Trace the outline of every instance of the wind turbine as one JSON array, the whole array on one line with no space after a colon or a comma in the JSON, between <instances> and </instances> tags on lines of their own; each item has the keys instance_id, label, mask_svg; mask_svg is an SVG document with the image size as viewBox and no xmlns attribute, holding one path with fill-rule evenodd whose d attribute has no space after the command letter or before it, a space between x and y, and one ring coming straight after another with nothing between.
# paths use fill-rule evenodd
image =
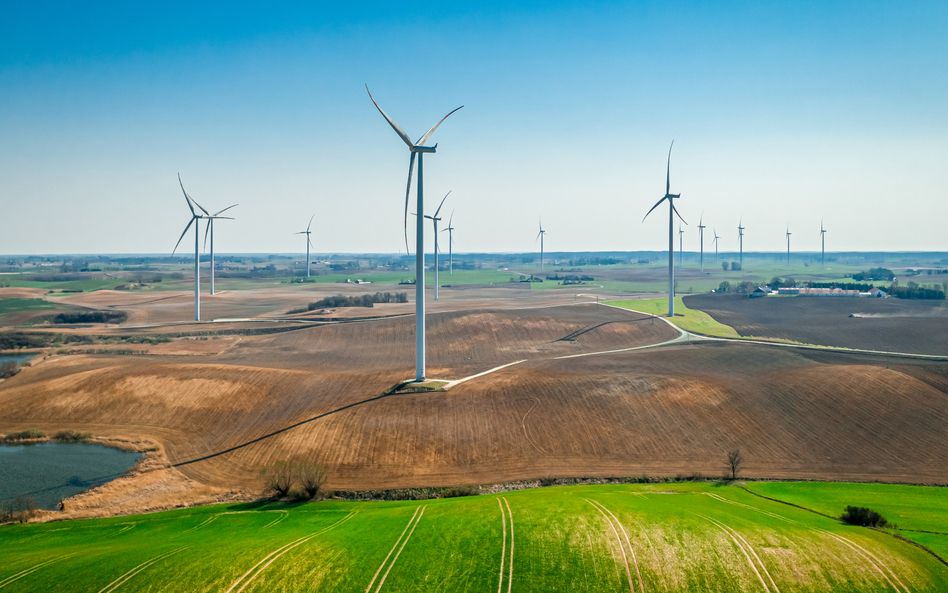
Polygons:
<instances>
[{"instance_id":1,"label":"wind turbine","mask_svg":"<svg viewBox=\"0 0 948 593\"><path fill-rule=\"evenodd\" d=\"M827 232L823 227L823 221L821 218L821 232L820 230L822 249L822 260L821 267L825 269L825 233Z\"/></svg>"},{"instance_id":2,"label":"wind turbine","mask_svg":"<svg viewBox=\"0 0 948 593\"><path fill-rule=\"evenodd\" d=\"M738 228L739 234L740 258L740 268L743 273L743 251L742 244L744 227L742 225L742 217L741 217Z\"/></svg>"},{"instance_id":3,"label":"wind turbine","mask_svg":"<svg viewBox=\"0 0 948 593\"><path fill-rule=\"evenodd\" d=\"M703 211L697 227L699 231L700 251L700 270L703 274L703 230L707 227L703 225Z\"/></svg>"},{"instance_id":4,"label":"wind turbine","mask_svg":"<svg viewBox=\"0 0 948 593\"><path fill-rule=\"evenodd\" d=\"M673 199L680 198L680 194L670 194L670 156L674 141L672 141L669 151L666 180L666 195L648 211L643 220L664 201L667 200L669 204L669 308L668 317L674 317L674 276L673 253L673 240L674 234L673 225L674 215L678 215L679 219L687 224L677 211L673 203Z\"/></svg>"},{"instance_id":5,"label":"wind turbine","mask_svg":"<svg viewBox=\"0 0 948 593\"><path fill-rule=\"evenodd\" d=\"M683 267L683 231L680 223L678 232L679 236L679 268Z\"/></svg>"},{"instance_id":6,"label":"wind turbine","mask_svg":"<svg viewBox=\"0 0 948 593\"><path fill-rule=\"evenodd\" d=\"M787 243L787 261L788 269L790 266L790 238L791 234L789 231L789 226L788 224L786 233Z\"/></svg>"},{"instance_id":7,"label":"wind turbine","mask_svg":"<svg viewBox=\"0 0 948 593\"><path fill-rule=\"evenodd\" d=\"M718 243L719 237L716 233L716 229L713 229L714 237L713 244L714 242L715 248L715 258L716 264L718 261Z\"/></svg>"},{"instance_id":8,"label":"wind turbine","mask_svg":"<svg viewBox=\"0 0 948 593\"><path fill-rule=\"evenodd\" d=\"M199 223L194 223L209 216L208 212L189 196L184 189L181 181L180 174L178 174L179 182L187 203L192 215L191 219L183 232L172 253L172 259L178 246L192 224L195 224L195 320L200 322L200 290L199 261ZM200 214L195 211L194 204L205 214Z\"/></svg>"},{"instance_id":9,"label":"wind turbine","mask_svg":"<svg viewBox=\"0 0 948 593\"><path fill-rule=\"evenodd\" d=\"M432 220L434 233L434 252L435 276L434 299L439 300L439 275L438 254L439 250L438 245L438 223L441 219L438 215L443 204L446 199L451 192L450 190L442 200L433 217L426 215L423 217Z\"/></svg>"},{"instance_id":10,"label":"wind turbine","mask_svg":"<svg viewBox=\"0 0 948 593\"><path fill-rule=\"evenodd\" d=\"M415 315L415 359L416 382L425 381L425 319L424 268L424 222L422 216L416 216L416 271L415 288L416 292ZM408 146L411 153L405 204L405 232L406 252L408 248L407 223L408 206L415 156L418 155L418 171L416 212L423 213L423 153L436 153L437 143L433 146L425 146L426 142L445 119L464 106L452 110L427 131L417 142L412 142L408 135L383 111L375 101L366 85L367 92L374 105L396 133Z\"/></svg>"},{"instance_id":11,"label":"wind turbine","mask_svg":"<svg viewBox=\"0 0 948 593\"><path fill-rule=\"evenodd\" d=\"M542 227L542 218L540 218L539 225L539 232L537 237L540 241L541 250L540 257L540 270L543 270L544 243L544 238L546 231Z\"/></svg>"},{"instance_id":12,"label":"wind turbine","mask_svg":"<svg viewBox=\"0 0 948 593\"><path fill-rule=\"evenodd\" d=\"M449 274L453 275L453 233L454 227L452 226L453 220L453 215L454 211L453 210L449 219L449 224L447 228L442 230L441 232L449 232Z\"/></svg>"},{"instance_id":13,"label":"wind turbine","mask_svg":"<svg viewBox=\"0 0 948 593\"><path fill-rule=\"evenodd\" d=\"M205 217L208 221L205 237L205 251L207 247L208 233L210 236L210 296L215 294L214 276L215 272L214 255L214 237L213 224L215 219L228 219L233 220L233 218L220 216L225 211L238 205L239 204L234 204L212 215Z\"/></svg>"},{"instance_id":14,"label":"wind turbine","mask_svg":"<svg viewBox=\"0 0 948 593\"><path fill-rule=\"evenodd\" d=\"M306 230L294 234L305 234L307 243L306 244L306 277L310 277L310 248L312 244L310 237L311 231L310 233L311 224L315 216L315 213L311 218L308 225Z\"/></svg>"}]
</instances>

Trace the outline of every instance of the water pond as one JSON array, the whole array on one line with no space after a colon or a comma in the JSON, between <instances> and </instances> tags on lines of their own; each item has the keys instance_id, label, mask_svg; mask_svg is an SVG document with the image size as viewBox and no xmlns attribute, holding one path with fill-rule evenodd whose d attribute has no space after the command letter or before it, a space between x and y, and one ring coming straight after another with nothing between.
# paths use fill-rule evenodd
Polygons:
<instances>
[{"instance_id":1,"label":"water pond","mask_svg":"<svg viewBox=\"0 0 948 593\"><path fill-rule=\"evenodd\" d=\"M19 496L34 498L38 508L55 510L60 500L76 495L119 477L137 462L142 453L125 451L96 444L64 443L49 442L29 445L0 445L0 502L5 504Z\"/></svg>"},{"instance_id":2,"label":"water pond","mask_svg":"<svg viewBox=\"0 0 948 593\"><path fill-rule=\"evenodd\" d=\"M0 355L0 364L7 362L16 362L18 365L33 358L38 355L34 354L10 355Z\"/></svg>"}]
</instances>

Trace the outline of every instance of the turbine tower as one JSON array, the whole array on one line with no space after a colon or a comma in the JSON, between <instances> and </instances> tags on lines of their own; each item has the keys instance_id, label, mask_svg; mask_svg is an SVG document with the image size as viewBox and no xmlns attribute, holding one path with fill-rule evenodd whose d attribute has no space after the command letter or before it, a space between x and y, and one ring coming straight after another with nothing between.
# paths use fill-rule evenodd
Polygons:
<instances>
[{"instance_id":1,"label":"turbine tower","mask_svg":"<svg viewBox=\"0 0 948 593\"><path fill-rule=\"evenodd\" d=\"M425 325L424 262L424 221L422 216L416 216L416 270L415 289L416 293L415 314L415 362L416 382L425 381ZM423 213L423 154L436 152L437 144L429 147L424 145L434 132L448 116L460 109L463 105L451 111L435 124L416 142L412 142L408 135L383 111L375 101L366 85L367 92L374 105L396 133L408 146L410 153L409 170L405 204L405 232L406 252L408 248L407 222L408 210L408 203L411 187L411 181L416 153L418 157L418 176L416 198L416 212Z\"/></svg>"},{"instance_id":2,"label":"turbine tower","mask_svg":"<svg viewBox=\"0 0 948 593\"><path fill-rule=\"evenodd\" d=\"M707 227L703 225L703 211L697 227L699 231L700 253L700 270L703 274L703 230Z\"/></svg>"},{"instance_id":3,"label":"turbine tower","mask_svg":"<svg viewBox=\"0 0 948 593\"><path fill-rule=\"evenodd\" d=\"M447 228L442 230L441 232L449 232L449 274L453 275L453 232L454 228L452 224L453 222L453 215L454 211L453 210L449 219L449 224Z\"/></svg>"},{"instance_id":4,"label":"turbine tower","mask_svg":"<svg viewBox=\"0 0 948 593\"><path fill-rule=\"evenodd\" d=\"M439 300L439 274L438 255L439 251L438 244L438 223L441 219L438 215L445 200L451 192L450 190L442 200L434 216L425 215L424 218L432 220L434 233L434 259L435 277L434 300Z\"/></svg>"},{"instance_id":5,"label":"turbine tower","mask_svg":"<svg viewBox=\"0 0 948 593\"><path fill-rule=\"evenodd\" d=\"M542 227L542 218L540 218L539 225L539 232L537 238L540 242L541 251L540 254L540 270L543 271L544 245L544 238L546 231Z\"/></svg>"},{"instance_id":6,"label":"turbine tower","mask_svg":"<svg viewBox=\"0 0 948 593\"><path fill-rule=\"evenodd\" d=\"M719 237L716 233L716 229L713 229L714 237L713 244L714 242L715 250L715 261L717 264L718 260L718 245Z\"/></svg>"},{"instance_id":7,"label":"turbine tower","mask_svg":"<svg viewBox=\"0 0 948 593\"><path fill-rule=\"evenodd\" d=\"M743 247L742 249L743 232L745 229L742 225L742 217L740 218L738 229L739 233L739 237L740 259L739 257L741 271L743 272Z\"/></svg>"},{"instance_id":8,"label":"turbine tower","mask_svg":"<svg viewBox=\"0 0 948 593\"><path fill-rule=\"evenodd\" d=\"M788 224L786 233L787 243L787 261L788 269L790 266L790 238L791 234L789 230L789 226Z\"/></svg>"},{"instance_id":9,"label":"turbine tower","mask_svg":"<svg viewBox=\"0 0 948 593\"><path fill-rule=\"evenodd\" d=\"M825 233L827 232L823 227L823 221L821 218L821 232L820 230L822 248L821 246L822 254L822 258L821 267L825 269Z\"/></svg>"},{"instance_id":10,"label":"turbine tower","mask_svg":"<svg viewBox=\"0 0 948 593\"><path fill-rule=\"evenodd\" d=\"M310 248L312 244L310 237L311 231L310 233L311 224L315 216L315 213L311 218L308 225L306 230L294 234L306 234L306 277L310 277Z\"/></svg>"},{"instance_id":11,"label":"turbine tower","mask_svg":"<svg viewBox=\"0 0 948 593\"><path fill-rule=\"evenodd\" d=\"M683 268L683 231L680 223L678 232L679 236L679 268Z\"/></svg>"},{"instance_id":12,"label":"turbine tower","mask_svg":"<svg viewBox=\"0 0 948 593\"><path fill-rule=\"evenodd\" d=\"M199 261L199 223L194 223L208 215L207 211L191 198L184 189L181 181L180 174L178 174L179 182L187 203L192 215L191 219L183 232L172 253L172 259L177 248L183 238L192 225L195 224L195 320L200 322L200 290ZM200 214L195 211L194 204L205 214Z\"/></svg>"},{"instance_id":13,"label":"turbine tower","mask_svg":"<svg viewBox=\"0 0 948 593\"><path fill-rule=\"evenodd\" d=\"M214 280L215 274L214 251L214 237L213 224L215 219L228 219L233 220L232 217L219 216L225 211L238 205L239 204L234 204L212 215L205 217L208 221L205 237L205 250L207 249L208 233L210 236L210 294L212 297L215 293L215 287Z\"/></svg>"},{"instance_id":14,"label":"turbine tower","mask_svg":"<svg viewBox=\"0 0 948 593\"><path fill-rule=\"evenodd\" d=\"M670 194L670 156L674 140L672 142L669 150L666 179L666 195L648 211L643 220L664 201L667 200L669 205L669 306L668 317L674 317L674 280L673 243L674 233L673 224L674 216L677 215L681 221L686 223L677 211L673 203L674 198L680 198L680 194Z\"/></svg>"}]
</instances>

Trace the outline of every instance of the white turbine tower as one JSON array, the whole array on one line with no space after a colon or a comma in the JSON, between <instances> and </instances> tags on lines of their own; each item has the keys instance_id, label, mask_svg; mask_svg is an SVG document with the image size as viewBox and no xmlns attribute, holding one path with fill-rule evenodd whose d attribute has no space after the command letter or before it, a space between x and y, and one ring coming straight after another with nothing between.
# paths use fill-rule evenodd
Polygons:
<instances>
[{"instance_id":1,"label":"white turbine tower","mask_svg":"<svg viewBox=\"0 0 948 593\"><path fill-rule=\"evenodd\" d=\"M697 227L699 231L700 253L700 270L703 274L703 230L707 227L703 225L703 211Z\"/></svg>"},{"instance_id":2,"label":"white turbine tower","mask_svg":"<svg viewBox=\"0 0 948 593\"><path fill-rule=\"evenodd\" d=\"M680 194L670 194L670 156L674 141L673 140L669 150L666 180L666 195L648 211L643 220L664 201L667 200L669 204L669 306L668 317L674 317L674 254L673 243L674 233L673 224L674 216L677 215L681 221L686 223L680 215L674 205L673 200L680 197Z\"/></svg>"},{"instance_id":3,"label":"white turbine tower","mask_svg":"<svg viewBox=\"0 0 948 593\"><path fill-rule=\"evenodd\" d=\"M679 268L683 268L683 231L680 224L678 233L679 235Z\"/></svg>"},{"instance_id":4,"label":"white turbine tower","mask_svg":"<svg viewBox=\"0 0 948 593\"><path fill-rule=\"evenodd\" d=\"M233 218L220 216L225 211L238 205L234 204L212 215L203 217L208 220L208 224L205 236L205 250L207 249L208 233L210 236L210 294L212 297L215 293L215 285L214 281L215 275L214 248L214 235L213 224L215 219L228 219L233 220Z\"/></svg>"},{"instance_id":5,"label":"white turbine tower","mask_svg":"<svg viewBox=\"0 0 948 593\"><path fill-rule=\"evenodd\" d=\"M745 229L742 225L742 217L741 217L738 228L739 234L739 239L740 259L739 257L741 271L743 272L743 232Z\"/></svg>"},{"instance_id":6,"label":"white turbine tower","mask_svg":"<svg viewBox=\"0 0 948 593\"><path fill-rule=\"evenodd\" d=\"M716 229L713 229L714 237L714 238L713 242L715 246L715 259L716 265L718 262L718 245L719 237L716 233Z\"/></svg>"},{"instance_id":7,"label":"white turbine tower","mask_svg":"<svg viewBox=\"0 0 948 593\"><path fill-rule=\"evenodd\" d=\"M451 192L450 190L444 197L433 217L426 215L424 217L433 221L434 241L434 257L435 277L434 300L439 300L439 272L438 255L439 251L438 242L438 223L441 219L438 215L443 204L446 199Z\"/></svg>"},{"instance_id":8,"label":"white turbine tower","mask_svg":"<svg viewBox=\"0 0 948 593\"><path fill-rule=\"evenodd\" d=\"M172 253L172 259L178 246L193 223L195 225L195 320L200 322L200 289L199 260L199 223L195 224L196 222L209 216L206 210L190 197L184 189L182 181L178 173L179 183L192 216L188 224L184 230ZM198 214L194 208L195 204L205 215Z\"/></svg>"},{"instance_id":9,"label":"white turbine tower","mask_svg":"<svg viewBox=\"0 0 948 593\"><path fill-rule=\"evenodd\" d=\"M823 221L821 218L821 229L820 233L821 237L821 244L822 258L821 267L825 269L825 233L827 232L823 227Z\"/></svg>"},{"instance_id":10,"label":"white turbine tower","mask_svg":"<svg viewBox=\"0 0 948 593\"><path fill-rule=\"evenodd\" d=\"M454 211L453 210L449 219L449 224L447 228L442 230L441 232L449 232L449 274L453 275L453 232L454 228L452 222L453 224L453 215Z\"/></svg>"},{"instance_id":11,"label":"white turbine tower","mask_svg":"<svg viewBox=\"0 0 948 593\"><path fill-rule=\"evenodd\" d=\"M791 234L789 230L789 226L788 224L786 233L787 243L787 261L788 269L790 266L790 238Z\"/></svg>"},{"instance_id":12,"label":"white turbine tower","mask_svg":"<svg viewBox=\"0 0 948 593\"><path fill-rule=\"evenodd\" d=\"M315 213L311 218L308 225L306 230L294 234L306 234L306 277L310 277L310 248L312 244L310 237L311 231L310 233L311 224L315 216Z\"/></svg>"},{"instance_id":13,"label":"white turbine tower","mask_svg":"<svg viewBox=\"0 0 948 593\"><path fill-rule=\"evenodd\" d=\"M544 267L544 238L546 231L542 227L542 218L540 218L539 223L539 232L537 238L540 242L541 251L540 252L540 270L543 271Z\"/></svg>"},{"instance_id":14,"label":"white turbine tower","mask_svg":"<svg viewBox=\"0 0 948 593\"><path fill-rule=\"evenodd\" d=\"M425 381L425 326L424 263L424 222L422 216L416 216L416 303L415 360L416 382ZM415 156L418 155L418 164L417 199L416 212L423 213L423 153L436 153L437 144L430 147L425 145L429 138L445 119L464 106L452 110L427 131L418 141L413 143L409 137L375 102L366 84L367 91L374 105L397 134L408 146L411 153L405 204L405 234L406 250L408 250L407 225L408 206Z\"/></svg>"}]
</instances>

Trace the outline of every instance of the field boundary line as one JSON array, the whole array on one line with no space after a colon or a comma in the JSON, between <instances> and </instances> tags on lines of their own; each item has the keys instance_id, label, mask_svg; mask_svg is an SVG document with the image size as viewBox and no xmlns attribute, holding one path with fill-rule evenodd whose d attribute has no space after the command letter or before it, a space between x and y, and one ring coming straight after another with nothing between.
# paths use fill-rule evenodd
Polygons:
<instances>
[{"instance_id":1,"label":"field boundary line","mask_svg":"<svg viewBox=\"0 0 948 593\"><path fill-rule=\"evenodd\" d=\"M365 592L368 593L374 584L380 573L388 561L391 555L395 550L409 528L415 520L422 505L419 505L415 510L413 515L391 549L374 575Z\"/></svg>"},{"instance_id":2,"label":"field boundary line","mask_svg":"<svg viewBox=\"0 0 948 593\"><path fill-rule=\"evenodd\" d=\"M449 389L454 386L468 381L500 370L512 366L525 362L528 359L524 359L502 365L477 374L453 381L447 381L443 388L444 389Z\"/></svg>"},{"instance_id":3,"label":"field boundary line","mask_svg":"<svg viewBox=\"0 0 948 593\"><path fill-rule=\"evenodd\" d=\"M765 590L769 593L770 589L767 585L750 556L738 540L725 528L723 524L716 521L704 515L697 514L712 523L724 532L734 543L741 551L747 560L749 564L757 576Z\"/></svg>"},{"instance_id":4,"label":"field boundary line","mask_svg":"<svg viewBox=\"0 0 948 593\"><path fill-rule=\"evenodd\" d=\"M504 572L504 565L506 554L506 521L504 513L504 508L500 498L498 498L497 501L500 508L502 520L502 550L499 574L498 593L501 593L502 589Z\"/></svg>"},{"instance_id":5,"label":"field boundary line","mask_svg":"<svg viewBox=\"0 0 948 593\"><path fill-rule=\"evenodd\" d=\"M236 591L239 593L242 591L273 562L285 553L313 538L326 532L347 521L359 511L353 510L347 516L333 524L314 533L297 539L273 551L261 560L247 571L224 592L229 593L243 581L242 586ZM250 578L244 581L248 577L251 573L255 573Z\"/></svg>"},{"instance_id":6,"label":"field boundary line","mask_svg":"<svg viewBox=\"0 0 948 593\"><path fill-rule=\"evenodd\" d=\"M613 512L600 502L596 502L607 512L608 512L619 526L624 536L634 563L641 593L645 592L644 586L634 550L627 532L619 519L615 516Z\"/></svg>"},{"instance_id":7,"label":"field boundary line","mask_svg":"<svg viewBox=\"0 0 948 593\"><path fill-rule=\"evenodd\" d=\"M507 497L502 497L507 508L509 521L510 521L510 549L509 562L508 585L508 593L510 593L512 586L513 560L514 556L514 525L512 515L512 511L506 498Z\"/></svg>"},{"instance_id":8,"label":"field boundary line","mask_svg":"<svg viewBox=\"0 0 948 593\"><path fill-rule=\"evenodd\" d=\"M55 562L67 559L78 554L78 552L73 553L48 560L29 568L23 570L0 581L0 588L2 588L13 582Z\"/></svg>"},{"instance_id":9,"label":"field boundary line","mask_svg":"<svg viewBox=\"0 0 948 593\"><path fill-rule=\"evenodd\" d=\"M603 516L609 525L613 532L620 549L625 566L629 586L631 593L635 593L635 590L631 576L631 571L628 563L628 559L618 531L612 521L606 513L600 508L599 504L589 499L583 498L588 502Z\"/></svg>"},{"instance_id":10,"label":"field boundary line","mask_svg":"<svg viewBox=\"0 0 948 593\"><path fill-rule=\"evenodd\" d=\"M418 524L419 524L421 520L427 505L421 506L421 511L408 534L405 538L402 544L379 583L375 593L380 591L387 577L410 538Z\"/></svg>"},{"instance_id":11,"label":"field boundary line","mask_svg":"<svg viewBox=\"0 0 948 593\"><path fill-rule=\"evenodd\" d=\"M161 560L186 549L188 547L183 547L166 553L162 554L144 562L133 568L120 576L100 590L99 593L110 593L139 573L154 564Z\"/></svg>"},{"instance_id":12,"label":"field boundary line","mask_svg":"<svg viewBox=\"0 0 948 593\"><path fill-rule=\"evenodd\" d=\"M886 572L890 573L893 578L902 586L906 593L910 593L908 589L904 586L891 569L890 569L867 550L849 539L827 531L817 528L812 529L830 536L845 544L854 550L873 566L889 583L897 593L900 593L898 588Z\"/></svg>"}]
</instances>

